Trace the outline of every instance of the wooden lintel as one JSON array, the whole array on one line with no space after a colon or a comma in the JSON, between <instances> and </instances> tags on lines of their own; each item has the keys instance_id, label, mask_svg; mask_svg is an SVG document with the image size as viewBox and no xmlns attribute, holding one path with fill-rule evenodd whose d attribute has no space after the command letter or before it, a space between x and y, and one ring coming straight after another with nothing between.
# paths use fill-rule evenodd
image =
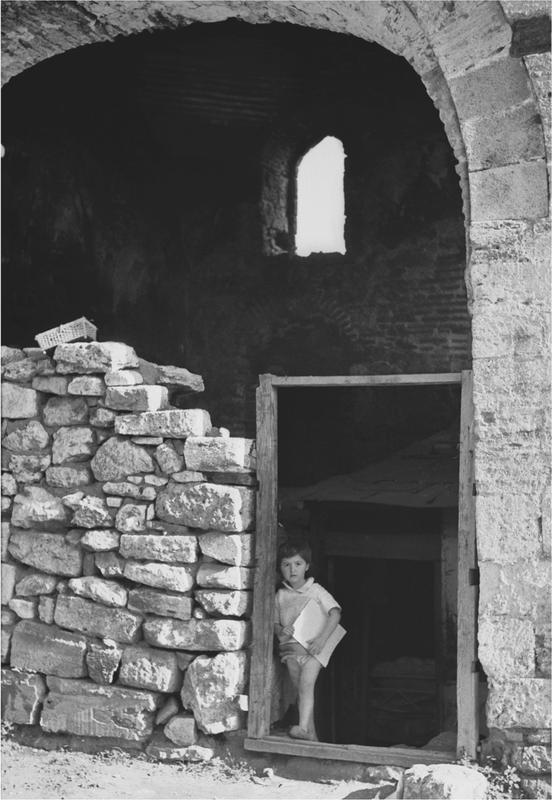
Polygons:
<instances>
[{"instance_id":1,"label":"wooden lintel","mask_svg":"<svg viewBox=\"0 0 552 800\"><path fill-rule=\"evenodd\" d=\"M461 385L462 373L443 373L439 374L429 373L430 374L392 375L377 375L311 376L283 376L269 375L261 377L270 379L272 385L279 388L294 388L354 387L402 386L445 385Z\"/></svg>"}]
</instances>

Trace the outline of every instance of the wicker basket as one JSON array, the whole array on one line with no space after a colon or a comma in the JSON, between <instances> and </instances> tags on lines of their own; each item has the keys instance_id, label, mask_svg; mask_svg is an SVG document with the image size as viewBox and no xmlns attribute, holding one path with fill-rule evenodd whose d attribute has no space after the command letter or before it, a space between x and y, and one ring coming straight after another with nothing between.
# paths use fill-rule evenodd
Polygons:
<instances>
[{"instance_id":1,"label":"wicker basket","mask_svg":"<svg viewBox=\"0 0 552 800\"><path fill-rule=\"evenodd\" d=\"M38 343L39 347L45 350L52 348L60 344L66 343L80 339L96 340L97 332L97 327L90 322L86 317L81 318L48 330L36 335L35 338Z\"/></svg>"}]
</instances>

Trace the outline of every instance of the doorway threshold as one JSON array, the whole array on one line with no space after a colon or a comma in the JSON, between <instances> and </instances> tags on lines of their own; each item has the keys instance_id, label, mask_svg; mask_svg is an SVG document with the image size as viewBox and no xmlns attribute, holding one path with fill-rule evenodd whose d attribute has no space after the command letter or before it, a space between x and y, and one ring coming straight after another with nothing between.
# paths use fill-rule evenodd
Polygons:
<instances>
[{"instance_id":1,"label":"doorway threshold","mask_svg":"<svg viewBox=\"0 0 552 800\"><path fill-rule=\"evenodd\" d=\"M244 749L253 751L328 760L348 761L357 763L406 767L410 767L416 764L454 763L456 759L456 751L436 751L416 748L382 747L358 745L352 744L348 745L294 740L285 735L270 735L259 738L245 738L244 743Z\"/></svg>"}]
</instances>

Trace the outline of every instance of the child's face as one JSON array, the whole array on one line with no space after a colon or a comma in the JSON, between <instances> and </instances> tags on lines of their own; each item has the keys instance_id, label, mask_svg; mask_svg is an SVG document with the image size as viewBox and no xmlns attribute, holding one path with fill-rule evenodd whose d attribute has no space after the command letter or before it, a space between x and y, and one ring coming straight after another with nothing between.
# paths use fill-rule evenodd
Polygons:
<instances>
[{"instance_id":1,"label":"child's face","mask_svg":"<svg viewBox=\"0 0 552 800\"><path fill-rule=\"evenodd\" d=\"M309 565L301 555L295 553L295 555L282 559L280 566L281 572L284 579L288 584L294 588L300 588L305 582L305 574L309 567Z\"/></svg>"}]
</instances>

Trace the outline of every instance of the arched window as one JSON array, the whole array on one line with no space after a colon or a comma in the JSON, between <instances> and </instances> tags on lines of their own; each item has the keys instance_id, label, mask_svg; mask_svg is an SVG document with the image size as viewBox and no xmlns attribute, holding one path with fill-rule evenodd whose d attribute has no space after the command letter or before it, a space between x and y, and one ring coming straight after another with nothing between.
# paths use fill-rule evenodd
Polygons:
<instances>
[{"instance_id":1,"label":"arched window","mask_svg":"<svg viewBox=\"0 0 552 800\"><path fill-rule=\"evenodd\" d=\"M345 253L344 229L345 225L344 168L345 154L342 142L334 136L327 136L308 151L299 163L297 173L297 207L295 249L297 256L307 256L312 253Z\"/></svg>"}]
</instances>

